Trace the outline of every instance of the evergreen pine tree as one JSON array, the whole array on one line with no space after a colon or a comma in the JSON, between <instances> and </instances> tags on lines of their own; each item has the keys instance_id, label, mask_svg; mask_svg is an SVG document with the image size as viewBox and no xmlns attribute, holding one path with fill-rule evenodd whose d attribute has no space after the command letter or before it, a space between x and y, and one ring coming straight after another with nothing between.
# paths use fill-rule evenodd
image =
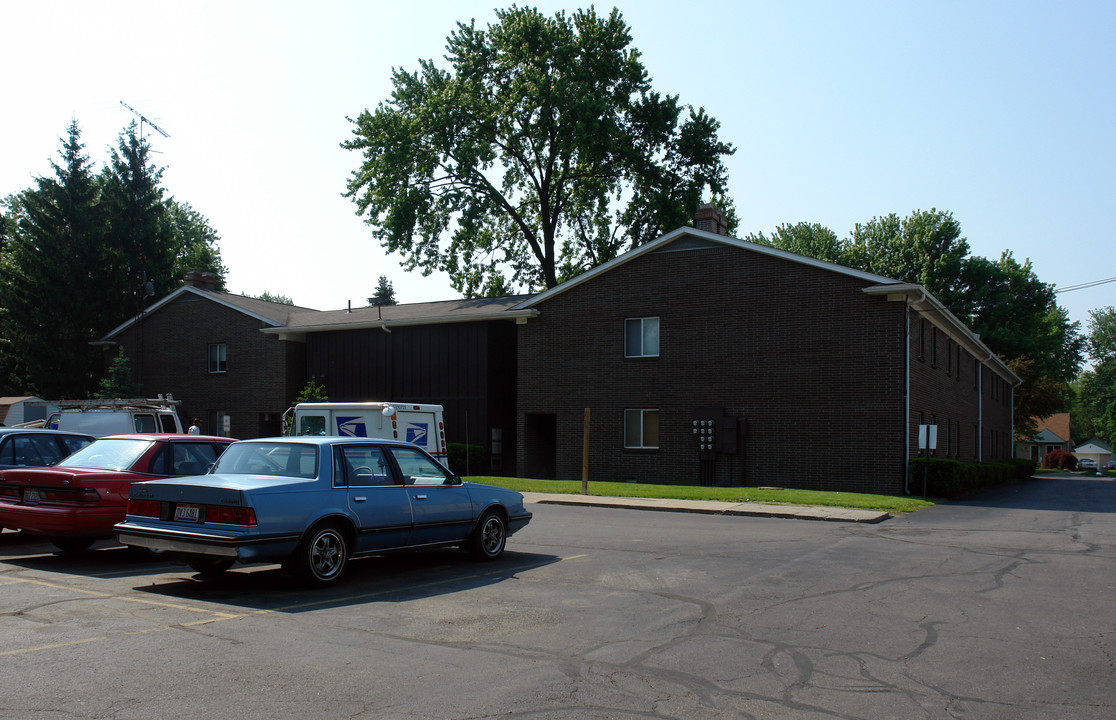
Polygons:
<instances>
[{"instance_id":1,"label":"evergreen pine tree","mask_svg":"<svg viewBox=\"0 0 1116 720\"><path fill-rule=\"evenodd\" d=\"M149 163L150 148L146 140L137 136L137 127L134 122L119 136L117 148L112 151L110 162L104 173L104 203L111 223L105 248L109 256L104 269L111 279L112 289L106 300L113 309L112 316L119 320L137 315L153 300L174 290L181 284L181 278L175 277L176 248L167 217L161 184L162 170Z\"/></svg>"},{"instance_id":2,"label":"evergreen pine tree","mask_svg":"<svg viewBox=\"0 0 1116 720\"><path fill-rule=\"evenodd\" d=\"M10 214L5 223L9 236L0 260L0 292L3 368L9 373L11 389L55 398L87 396L101 371L100 352L88 344L109 329L102 305L97 299L102 249L106 226L99 200L100 188L82 144L76 119L70 123L60 151L61 160L51 164L55 176L36 178L36 185L8 201Z\"/></svg>"},{"instance_id":3,"label":"evergreen pine tree","mask_svg":"<svg viewBox=\"0 0 1116 720\"><path fill-rule=\"evenodd\" d=\"M374 296L367 299L369 305L378 306L397 305L398 303L395 297L392 284L386 276L380 275L379 282Z\"/></svg>"}]
</instances>

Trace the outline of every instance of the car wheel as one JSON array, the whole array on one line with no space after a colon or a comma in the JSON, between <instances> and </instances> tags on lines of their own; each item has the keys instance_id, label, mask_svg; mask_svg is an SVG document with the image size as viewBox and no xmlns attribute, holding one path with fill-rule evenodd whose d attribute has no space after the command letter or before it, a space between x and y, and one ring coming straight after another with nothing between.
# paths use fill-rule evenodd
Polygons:
<instances>
[{"instance_id":1,"label":"car wheel","mask_svg":"<svg viewBox=\"0 0 1116 720\"><path fill-rule=\"evenodd\" d=\"M310 586L323 587L335 583L341 576L347 564L348 554L348 544L344 534L339 528L333 525L322 525L312 529L300 544L289 564L291 571L302 581Z\"/></svg>"},{"instance_id":2,"label":"car wheel","mask_svg":"<svg viewBox=\"0 0 1116 720\"><path fill-rule=\"evenodd\" d=\"M204 576L214 576L222 574L230 568L235 562L235 558L217 557L210 557L195 557L187 559L187 564L198 574Z\"/></svg>"},{"instance_id":3,"label":"car wheel","mask_svg":"<svg viewBox=\"0 0 1116 720\"><path fill-rule=\"evenodd\" d=\"M482 560L496 560L503 554L507 539L506 522L500 512L491 510L483 515L478 523L471 540L470 551L475 558Z\"/></svg>"},{"instance_id":4,"label":"car wheel","mask_svg":"<svg viewBox=\"0 0 1116 720\"><path fill-rule=\"evenodd\" d=\"M52 537L51 541L61 552L80 552L86 550L95 542L95 538L83 537Z\"/></svg>"}]
</instances>

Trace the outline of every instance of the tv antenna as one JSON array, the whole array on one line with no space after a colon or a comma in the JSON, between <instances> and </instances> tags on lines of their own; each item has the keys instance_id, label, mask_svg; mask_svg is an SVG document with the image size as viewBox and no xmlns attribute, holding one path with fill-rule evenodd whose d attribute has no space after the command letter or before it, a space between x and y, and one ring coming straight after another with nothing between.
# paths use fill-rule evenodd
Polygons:
<instances>
[{"instance_id":1,"label":"tv antenna","mask_svg":"<svg viewBox=\"0 0 1116 720\"><path fill-rule=\"evenodd\" d=\"M163 137L168 138L170 137L168 133L163 130L158 126L122 100L121 99L120 104L137 116L140 120L140 139L143 140L143 124L145 123L162 135Z\"/></svg>"}]
</instances>

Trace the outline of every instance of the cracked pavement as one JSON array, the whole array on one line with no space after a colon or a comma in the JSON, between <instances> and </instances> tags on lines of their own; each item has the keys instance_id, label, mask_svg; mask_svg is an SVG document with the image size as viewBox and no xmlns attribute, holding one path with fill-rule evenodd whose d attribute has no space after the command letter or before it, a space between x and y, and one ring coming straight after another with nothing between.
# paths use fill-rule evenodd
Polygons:
<instances>
[{"instance_id":1,"label":"cracked pavement","mask_svg":"<svg viewBox=\"0 0 1116 720\"><path fill-rule=\"evenodd\" d=\"M478 565L449 550L355 561L343 585L321 592L295 589L276 566L239 566L216 581L201 582L185 566L137 561L123 549L101 542L89 554L55 555L47 544L9 531L0 535L0 717L17 719L195 717L280 718L779 718L1112 718L1116 710L1116 482L1075 477L1041 479L871 525L535 504L532 525L512 538L502 562Z\"/></svg>"}]
</instances>

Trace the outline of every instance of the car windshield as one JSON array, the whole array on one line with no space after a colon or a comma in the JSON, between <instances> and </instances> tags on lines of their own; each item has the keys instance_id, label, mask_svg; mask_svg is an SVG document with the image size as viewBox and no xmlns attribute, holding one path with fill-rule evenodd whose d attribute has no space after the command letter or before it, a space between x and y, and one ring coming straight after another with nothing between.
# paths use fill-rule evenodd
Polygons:
<instances>
[{"instance_id":1,"label":"car windshield","mask_svg":"<svg viewBox=\"0 0 1116 720\"><path fill-rule=\"evenodd\" d=\"M130 468L155 442L151 440L135 439L102 439L94 442L61 461L56 467L82 467L103 469L124 470Z\"/></svg>"},{"instance_id":2,"label":"car windshield","mask_svg":"<svg viewBox=\"0 0 1116 720\"><path fill-rule=\"evenodd\" d=\"M221 474L249 474L309 478L316 478L317 470L318 449L316 445L286 442L234 443L221 455L213 472Z\"/></svg>"}]
</instances>

